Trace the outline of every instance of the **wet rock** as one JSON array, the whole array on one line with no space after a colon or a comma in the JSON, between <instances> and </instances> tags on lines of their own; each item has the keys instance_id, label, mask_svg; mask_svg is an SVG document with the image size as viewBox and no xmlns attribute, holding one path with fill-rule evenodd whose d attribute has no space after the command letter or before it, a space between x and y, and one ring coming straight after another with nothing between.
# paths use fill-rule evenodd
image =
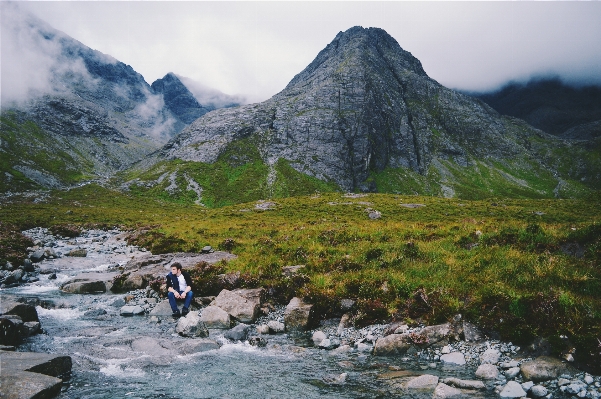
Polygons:
<instances>
[{"instance_id":1,"label":"wet rock","mask_svg":"<svg viewBox=\"0 0 601 399\"><path fill-rule=\"evenodd\" d=\"M32 263L38 263L42 261L45 257L45 253L44 249L39 249L35 251L29 256Z\"/></svg>"},{"instance_id":2,"label":"wet rock","mask_svg":"<svg viewBox=\"0 0 601 399\"><path fill-rule=\"evenodd\" d=\"M260 347L265 347L267 343L267 342L264 338L256 336L253 336L248 339L250 345Z\"/></svg>"},{"instance_id":3,"label":"wet rock","mask_svg":"<svg viewBox=\"0 0 601 399\"><path fill-rule=\"evenodd\" d=\"M313 305L305 303L301 298L294 297L287 306L284 313L284 322L288 330L307 330L313 321Z\"/></svg>"},{"instance_id":4,"label":"wet rock","mask_svg":"<svg viewBox=\"0 0 601 399\"><path fill-rule=\"evenodd\" d=\"M538 398L546 396L548 393L548 392L547 388L541 385L536 385L530 388L530 392L533 397Z\"/></svg>"},{"instance_id":5,"label":"wet rock","mask_svg":"<svg viewBox=\"0 0 601 399\"><path fill-rule=\"evenodd\" d=\"M318 346L323 340L327 338L326 334L324 332L320 331L315 331L312 336L312 339L315 346Z\"/></svg>"},{"instance_id":6,"label":"wet rock","mask_svg":"<svg viewBox=\"0 0 601 399\"><path fill-rule=\"evenodd\" d=\"M236 319L244 323L253 323L257 318L260 305L255 302L256 301L249 300L231 291L223 289L220 293L214 300L213 305L222 309Z\"/></svg>"},{"instance_id":7,"label":"wet rock","mask_svg":"<svg viewBox=\"0 0 601 399\"><path fill-rule=\"evenodd\" d=\"M434 389L437 385L439 381L439 377L429 374L425 374L418 377L416 377L408 381L405 386L408 389Z\"/></svg>"},{"instance_id":8,"label":"wet rock","mask_svg":"<svg viewBox=\"0 0 601 399\"><path fill-rule=\"evenodd\" d=\"M66 256L75 257L87 257L87 250L85 249L74 249L65 254Z\"/></svg>"},{"instance_id":9,"label":"wet rock","mask_svg":"<svg viewBox=\"0 0 601 399\"><path fill-rule=\"evenodd\" d=\"M535 381L535 382L544 381L557 378L563 374L569 373L567 365L558 359L546 356L542 356L532 361L523 363L520 367L522 373L525 379Z\"/></svg>"},{"instance_id":10,"label":"wet rock","mask_svg":"<svg viewBox=\"0 0 601 399\"><path fill-rule=\"evenodd\" d=\"M209 335L208 330L196 312L191 312L185 317L183 317L178 320L175 330L178 334L187 337L208 337Z\"/></svg>"},{"instance_id":11,"label":"wet rock","mask_svg":"<svg viewBox=\"0 0 601 399\"><path fill-rule=\"evenodd\" d=\"M40 332L41 330L41 322L31 321L29 322L24 322L23 325L23 335L27 337L30 336L34 335Z\"/></svg>"},{"instance_id":12,"label":"wet rock","mask_svg":"<svg viewBox=\"0 0 601 399\"><path fill-rule=\"evenodd\" d=\"M337 330L337 335L341 336L343 333L345 328L346 328L350 325L352 317L350 313L345 313L341 318Z\"/></svg>"},{"instance_id":13,"label":"wet rock","mask_svg":"<svg viewBox=\"0 0 601 399\"><path fill-rule=\"evenodd\" d=\"M107 314L106 310L102 309L95 309L87 311L84 313L84 317L92 318Z\"/></svg>"},{"instance_id":14,"label":"wet rock","mask_svg":"<svg viewBox=\"0 0 601 399\"><path fill-rule=\"evenodd\" d=\"M520 368L518 367L512 367L514 368L507 369L504 373L505 377L508 379L512 379L516 377L520 372Z\"/></svg>"},{"instance_id":15,"label":"wet rock","mask_svg":"<svg viewBox=\"0 0 601 399\"><path fill-rule=\"evenodd\" d=\"M282 323L274 320L270 320L267 324L270 333L276 334L285 332L285 325Z\"/></svg>"},{"instance_id":16,"label":"wet rock","mask_svg":"<svg viewBox=\"0 0 601 399\"><path fill-rule=\"evenodd\" d=\"M0 318L0 345L17 345L22 341L23 337L22 331L23 329L23 322L20 317L13 315L2 315Z\"/></svg>"},{"instance_id":17,"label":"wet rock","mask_svg":"<svg viewBox=\"0 0 601 399\"><path fill-rule=\"evenodd\" d=\"M477 390L486 389L485 385L482 381L474 380L464 380L452 377L453 378L447 378L442 381L446 384L452 385L458 388L471 389Z\"/></svg>"},{"instance_id":18,"label":"wet rock","mask_svg":"<svg viewBox=\"0 0 601 399\"><path fill-rule=\"evenodd\" d=\"M24 273L22 269L16 269L9 273L5 278L2 284L9 285L18 283L21 279L23 277Z\"/></svg>"},{"instance_id":19,"label":"wet rock","mask_svg":"<svg viewBox=\"0 0 601 399\"><path fill-rule=\"evenodd\" d=\"M246 339L249 329L249 325L245 324L240 324L229 330L224 333L224 337L230 340L235 341L243 341Z\"/></svg>"},{"instance_id":20,"label":"wet rock","mask_svg":"<svg viewBox=\"0 0 601 399\"><path fill-rule=\"evenodd\" d=\"M434 399L455 398L463 396L461 391L458 389L450 386L443 383L436 384L432 398Z\"/></svg>"},{"instance_id":21,"label":"wet rock","mask_svg":"<svg viewBox=\"0 0 601 399\"><path fill-rule=\"evenodd\" d=\"M465 356L460 352L453 352L451 353L442 355L440 358L441 362L449 364L460 365L465 365L466 363Z\"/></svg>"},{"instance_id":22,"label":"wet rock","mask_svg":"<svg viewBox=\"0 0 601 399\"><path fill-rule=\"evenodd\" d=\"M483 364L478 367L478 368L475 373L475 377L486 380L492 380L497 378L499 373L498 369L495 365L489 364Z\"/></svg>"},{"instance_id":23,"label":"wet rock","mask_svg":"<svg viewBox=\"0 0 601 399\"><path fill-rule=\"evenodd\" d=\"M499 361L500 355L501 355L499 351L495 349L488 349L485 351L480 356L480 360L481 364L495 364Z\"/></svg>"},{"instance_id":24,"label":"wet rock","mask_svg":"<svg viewBox=\"0 0 601 399\"><path fill-rule=\"evenodd\" d=\"M143 337L137 337L132 341L131 346L132 350L136 352L142 352L153 356L170 357L174 355L174 352L171 348L171 343L162 342L155 338L142 336Z\"/></svg>"},{"instance_id":25,"label":"wet rock","mask_svg":"<svg viewBox=\"0 0 601 399\"><path fill-rule=\"evenodd\" d=\"M31 322L29 321L39 322L38 315L35 307L31 304L19 302L5 296L3 296L0 301L0 315L15 315L19 317L23 322Z\"/></svg>"},{"instance_id":26,"label":"wet rock","mask_svg":"<svg viewBox=\"0 0 601 399\"><path fill-rule=\"evenodd\" d=\"M83 281L69 282L61 286L61 290L68 293L77 294L84 294L105 293L107 290L105 281L97 280L93 280L89 281Z\"/></svg>"},{"instance_id":27,"label":"wet rock","mask_svg":"<svg viewBox=\"0 0 601 399\"><path fill-rule=\"evenodd\" d=\"M318 345L319 348L329 350L334 348L334 346L331 340L327 338L326 338L322 340Z\"/></svg>"},{"instance_id":28,"label":"wet rock","mask_svg":"<svg viewBox=\"0 0 601 399\"><path fill-rule=\"evenodd\" d=\"M230 316L227 312L220 308L216 306L208 306L202 310L201 320L204 322L206 327L210 329L229 329L231 326L231 321Z\"/></svg>"},{"instance_id":29,"label":"wet rock","mask_svg":"<svg viewBox=\"0 0 601 399\"><path fill-rule=\"evenodd\" d=\"M341 385L345 383L348 375L348 373L342 373L339 375L330 376L326 376L322 379L328 384L333 385Z\"/></svg>"},{"instance_id":30,"label":"wet rock","mask_svg":"<svg viewBox=\"0 0 601 399\"><path fill-rule=\"evenodd\" d=\"M377 339L374 348L374 355L402 355L406 353L412 345L409 334L393 334L383 337Z\"/></svg>"},{"instance_id":31,"label":"wet rock","mask_svg":"<svg viewBox=\"0 0 601 399\"><path fill-rule=\"evenodd\" d=\"M259 325L256 327L257 333L262 334L269 334L270 330L268 325L266 324L262 324L264 325Z\"/></svg>"},{"instance_id":32,"label":"wet rock","mask_svg":"<svg viewBox=\"0 0 601 399\"><path fill-rule=\"evenodd\" d=\"M358 352L369 353L373 350L373 347L370 345L363 343L358 343L356 346L356 348Z\"/></svg>"},{"instance_id":33,"label":"wet rock","mask_svg":"<svg viewBox=\"0 0 601 399\"><path fill-rule=\"evenodd\" d=\"M350 352L353 349L348 345L342 345L337 348L333 350L332 350L331 354L336 355L338 355Z\"/></svg>"},{"instance_id":34,"label":"wet rock","mask_svg":"<svg viewBox=\"0 0 601 399\"><path fill-rule=\"evenodd\" d=\"M26 272L34 272L35 270L35 268L31 260L29 259L25 259L23 263L23 270Z\"/></svg>"},{"instance_id":35,"label":"wet rock","mask_svg":"<svg viewBox=\"0 0 601 399\"><path fill-rule=\"evenodd\" d=\"M199 338L192 340L187 340L178 345L180 355L188 355L207 351L211 350L215 350L219 349L219 344L215 341L211 339L205 338Z\"/></svg>"},{"instance_id":36,"label":"wet rock","mask_svg":"<svg viewBox=\"0 0 601 399\"><path fill-rule=\"evenodd\" d=\"M509 381L504 387L500 393L501 394L499 394L501 398L520 398L526 396L526 393L518 382L513 381Z\"/></svg>"},{"instance_id":37,"label":"wet rock","mask_svg":"<svg viewBox=\"0 0 601 399\"><path fill-rule=\"evenodd\" d=\"M521 385L524 390L524 391L528 392L534 385L535 384L531 381L528 381L521 384Z\"/></svg>"},{"instance_id":38,"label":"wet rock","mask_svg":"<svg viewBox=\"0 0 601 399\"><path fill-rule=\"evenodd\" d=\"M122 297L120 297L116 299L111 303L111 306L116 307L120 307L118 308L125 306L126 302L125 301Z\"/></svg>"},{"instance_id":39,"label":"wet rock","mask_svg":"<svg viewBox=\"0 0 601 399\"><path fill-rule=\"evenodd\" d=\"M127 306L123 306L120 310L120 315L123 316L127 316L142 315L145 313L143 308L139 306L135 305L136 306L129 305L125 305Z\"/></svg>"}]
</instances>

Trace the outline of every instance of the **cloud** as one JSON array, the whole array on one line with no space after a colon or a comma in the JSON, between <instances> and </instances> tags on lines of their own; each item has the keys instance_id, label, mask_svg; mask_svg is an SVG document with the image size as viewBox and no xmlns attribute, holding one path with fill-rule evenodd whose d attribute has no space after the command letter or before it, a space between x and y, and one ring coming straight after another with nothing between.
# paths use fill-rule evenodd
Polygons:
<instances>
[{"instance_id":1,"label":"cloud","mask_svg":"<svg viewBox=\"0 0 601 399\"><path fill-rule=\"evenodd\" d=\"M2 60L1 77L1 103L3 107L26 102L34 98L49 94L59 94L68 92L67 83L76 83L92 89L98 81L92 77L87 70L82 59L77 57L69 57L64 54L64 46L62 42L66 37L42 21L29 14L22 11L15 3L1 2L1 51L0 55Z\"/></svg>"},{"instance_id":2,"label":"cloud","mask_svg":"<svg viewBox=\"0 0 601 399\"><path fill-rule=\"evenodd\" d=\"M248 103L246 97L239 95L229 95L215 89L209 87L184 76L176 75L180 80L188 89L202 106L208 107L219 108L228 107L234 105L240 105Z\"/></svg>"}]
</instances>

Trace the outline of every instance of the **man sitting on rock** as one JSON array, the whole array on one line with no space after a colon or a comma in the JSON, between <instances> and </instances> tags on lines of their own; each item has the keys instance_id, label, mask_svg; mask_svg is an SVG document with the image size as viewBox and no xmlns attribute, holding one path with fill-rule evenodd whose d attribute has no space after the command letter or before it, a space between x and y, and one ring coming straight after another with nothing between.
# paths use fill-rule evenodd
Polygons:
<instances>
[{"instance_id":1,"label":"man sitting on rock","mask_svg":"<svg viewBox=\"0 0 601 399\"><path fill-rule=\"evenodd\" d=\"M169 302L173 312L173 317L179 317L180 315L186 315L189 311L189 307L193 297L193 293L191 289L192 282L188 273L182 270L182 265L176 262L171 265L171 272L166 276ZM184 300L184 305L181 314L177 306L176 300Z\"/></svg>"}]
</instances>

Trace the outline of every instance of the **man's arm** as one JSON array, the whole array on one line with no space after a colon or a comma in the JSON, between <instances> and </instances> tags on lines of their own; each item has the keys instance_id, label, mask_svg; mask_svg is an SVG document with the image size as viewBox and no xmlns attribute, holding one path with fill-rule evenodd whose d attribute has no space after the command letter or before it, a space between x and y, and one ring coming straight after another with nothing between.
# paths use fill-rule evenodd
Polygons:
<instances>
[{"instance_id":1,"label":"man's arm","mask_svg":"<svg viewBox=\"0 0 601 399\"><path fill-rule=\"evenodd\" d=\"M186 282L187 286L184 292L184 296L190 291L192 290L192 281L188 272L182 272L183 275Z\"/></svg>"}]
</instances>

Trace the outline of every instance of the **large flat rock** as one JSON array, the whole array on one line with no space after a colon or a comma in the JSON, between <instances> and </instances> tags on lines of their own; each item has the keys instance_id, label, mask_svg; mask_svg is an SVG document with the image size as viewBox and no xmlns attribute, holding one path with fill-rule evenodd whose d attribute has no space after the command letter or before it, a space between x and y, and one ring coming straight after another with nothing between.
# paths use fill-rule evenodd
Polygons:
<instances>
[{"instance_id":1,"label":"large flat rock","mask_svg":"<svg viewBox=\"0 0 601 399\"><path fill-rule=\"evenodd\" d=\"M30 321L38 322L39 320L36 309L33 305L28 304L19 302L10 297L5 296L4 295L0 301L0 315L15 315L20 317L23 322L32 322Z\"/></svg>"},{"instance_id":2,"label":"large flat rock","mask_svg":"<svg viewBox=\"0 0 601 399\"><path fill-rule=\"evenodd\" d=\"M72 362L69 356L27 352L12 352L0 351L0 382L2 389L2 397L9 399L41 399L52 398L59 394L62 386L62 380L58 377L71 371Z\"/></svg>"}]
</instances>

